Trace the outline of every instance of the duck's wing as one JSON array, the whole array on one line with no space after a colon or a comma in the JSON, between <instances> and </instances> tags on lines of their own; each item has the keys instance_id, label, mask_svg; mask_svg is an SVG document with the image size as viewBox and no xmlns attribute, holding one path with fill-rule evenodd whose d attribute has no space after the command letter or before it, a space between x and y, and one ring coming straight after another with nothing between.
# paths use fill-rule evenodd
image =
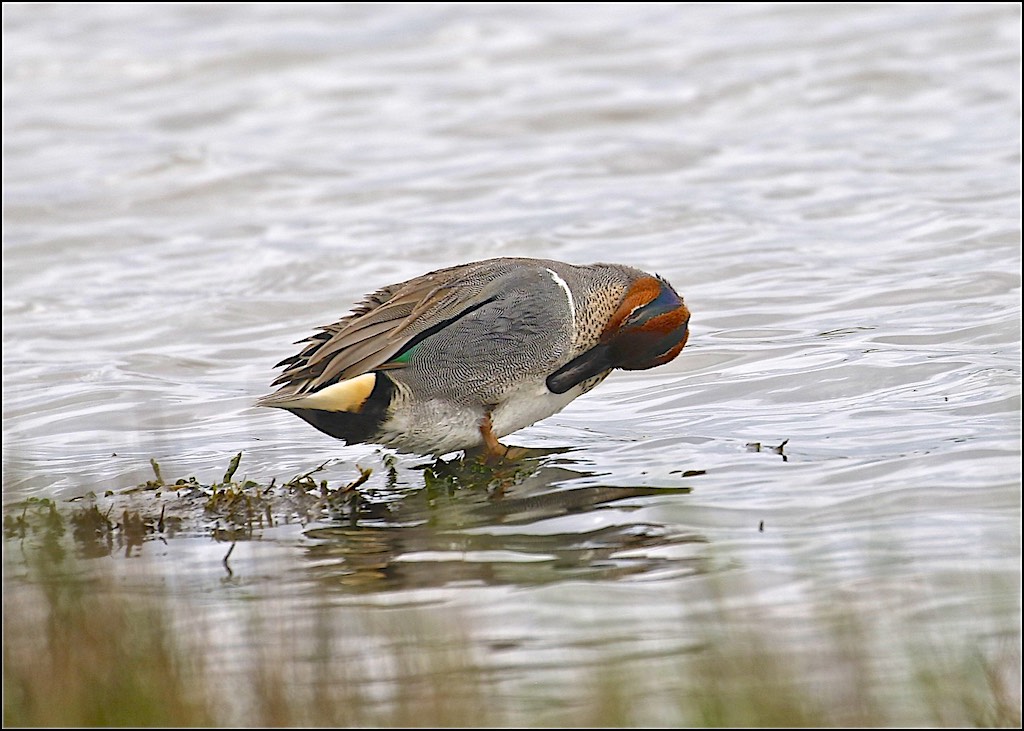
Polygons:
<instances>
[{"instance_id":1,"label":"duck's wing","mask_svg":"<svg viewBox=\"0 0 1024 731\"><path fill-rule=\"evenodd\" d=\"M408 281L385 287L366 297L351 314L332 324L320 327L318 332L298 342L308 344L297 354L277 363L285 369L272 385L283 385L280 390L259 400L258 405L270 406L282 400L291 400L297 394L314 392L332 383L353 378L371 371L402 367L401 356L418 342L496 298L500 289L497 282L504 273L519 265L514 259L498 259L457 266L432 272Z\"/></svg>"}]
</instances>

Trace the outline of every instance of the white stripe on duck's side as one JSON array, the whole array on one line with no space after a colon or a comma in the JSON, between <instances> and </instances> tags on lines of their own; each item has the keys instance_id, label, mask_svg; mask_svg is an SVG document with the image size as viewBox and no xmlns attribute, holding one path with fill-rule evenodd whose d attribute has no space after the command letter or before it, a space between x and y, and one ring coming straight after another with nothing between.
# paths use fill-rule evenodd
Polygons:
<instances>
[{"instance_id":1,"label":"white stripe on duck's side","mask_svg":"<svg viewBox=\"0 0 1024 731\"><path fill-rule=\"evenodd\" d=\"M575 342L577 335L576 312L575 302L571 291L565 280L559 276L556 272L549 268L545 267L546 271L548 272L555 283L559 285L566 295L571 315L573 337L571 342Z\"/></svg>"}]
</instances>

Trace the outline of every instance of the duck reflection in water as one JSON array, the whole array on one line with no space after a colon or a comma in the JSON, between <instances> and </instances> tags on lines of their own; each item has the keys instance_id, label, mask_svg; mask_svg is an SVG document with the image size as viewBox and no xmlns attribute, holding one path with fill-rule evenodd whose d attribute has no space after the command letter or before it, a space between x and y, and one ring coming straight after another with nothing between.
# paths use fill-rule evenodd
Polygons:
<instances>
[{"instance_id":1,"label":"duck reflection in water","mask_svg":"<svg viewBox=\"0 0 1024 731\"><path fill-rule=\"evenodd\" d=\"M472 459L438 460L421 466L424 484L402 488L393 469L385 495L358 494L336 515L339 525L316 527L304 533L315 542L308 550L312 571L322 581L343 590L372 591L433 587L462 583L534 585L576 578L603 579L654 572L701 573L701 561L695 553L657 551L667 546L705 543L703 537L654 522L631 520L629 514L640 507L639 498L690 493L690 487L613 486L598 484L595 474L552 456L569 450L529 450L518 462L490 467Z\"/></svg>"}]
</instances>

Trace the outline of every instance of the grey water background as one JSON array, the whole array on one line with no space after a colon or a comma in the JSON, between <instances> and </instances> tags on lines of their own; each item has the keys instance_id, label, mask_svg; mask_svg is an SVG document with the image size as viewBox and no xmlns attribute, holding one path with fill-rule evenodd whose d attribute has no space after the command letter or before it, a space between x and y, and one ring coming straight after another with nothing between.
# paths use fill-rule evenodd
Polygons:
<instances>
[{"instance_id":1,"label":"grey water background","mask_svg":"<svg viewBox=\"0 0 1024 731\"><path fill-rule=\"evenodd\" d=\"M225 582L222 545L200 535L146 544L138 556L115 563L130 588L160 581L215 618L238 617L256 603L300 628L311 620L311 605L422 606L472 622L487 663L538 683L590 658L595 646L647 660L693 643L721 600L798 644L807 612L824 595L841 597L876 627L882 666L890 637L951 634L982 646L1019 637L1021 521L1021 12L1017 4L933 5L3 5L3 501L126 488L148 479L151 456L172 476L219 477L232 454L243 451L242 471L261 481L286 479L329 460L328 479L351 480L358 464L376 468L364 489L394 510L355 528L324 522L279 526L236 546ZM479 490L438 499L424 490L419 457L397 454L397 478L388 482L384 451L370 445L343 446L284 413L251 408L296 340L342 315L369 290L447 265L499 255L623 262L662 274L684 295L693 314L690 344L672 364L645 372L619 373L560 413L505 440L513 444L561 450L507 496L509 511ZM223 638L210 640L241 665L243 649Z\"/></svg>"}]
</instances>

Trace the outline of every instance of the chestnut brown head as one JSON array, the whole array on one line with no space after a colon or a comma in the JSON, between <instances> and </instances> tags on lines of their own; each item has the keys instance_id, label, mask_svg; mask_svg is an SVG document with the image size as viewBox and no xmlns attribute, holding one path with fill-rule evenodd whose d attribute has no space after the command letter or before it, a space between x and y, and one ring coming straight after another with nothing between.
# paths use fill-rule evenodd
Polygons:
<instances>
[{"instance_id":1,"label":"chestnut brown head","mask_svg":"<svg viewBox=\"0 0 1024 731\"><path fill-rule=\"evenodd\" d=\"M644 276L634 282L604 329L598 344L581 354L547 378L547 386L554 394L564 393L583 381L612 369L641 370L665 364L675 358L687 343L690 314L682 299L667 281L660 277Z\"/></svg>"}]
</instances>

